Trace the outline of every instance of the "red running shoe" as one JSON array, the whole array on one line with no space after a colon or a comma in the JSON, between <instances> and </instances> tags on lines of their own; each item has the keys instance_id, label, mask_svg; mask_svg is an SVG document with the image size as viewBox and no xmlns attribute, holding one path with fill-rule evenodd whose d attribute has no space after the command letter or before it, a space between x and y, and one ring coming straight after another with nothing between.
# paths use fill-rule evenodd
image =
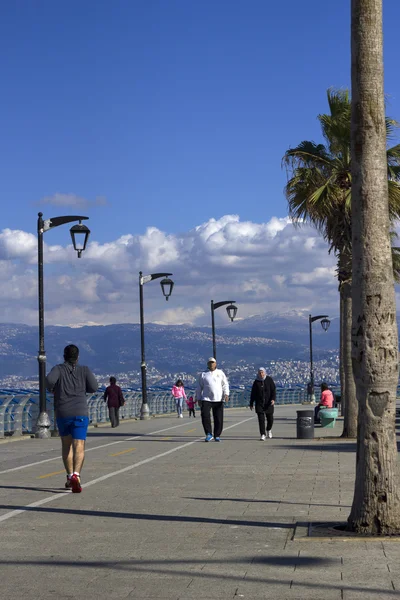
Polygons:
<instances>
[{"instance_id":1,"label":"red running shoe","mask_svg":"<svg viewBox=\"0 0 400 600\"><path fill-rule=\"evenodd\" d=\"M71 484L71 478L67 476L67 480L65 484L65 488L67 489L71 489L72 485Z\"/></svg>"},{"instance_id":2,"label":"red running shoe","mask_svg":"<svg viewBox=\"0 0 400 600\"><path fill-rule=\"evenodd\" d=\"M72 491L72 493L81 493L82 489L79 476L75 474L73 474L70 479Z\"/></svg>"}]
</instances>

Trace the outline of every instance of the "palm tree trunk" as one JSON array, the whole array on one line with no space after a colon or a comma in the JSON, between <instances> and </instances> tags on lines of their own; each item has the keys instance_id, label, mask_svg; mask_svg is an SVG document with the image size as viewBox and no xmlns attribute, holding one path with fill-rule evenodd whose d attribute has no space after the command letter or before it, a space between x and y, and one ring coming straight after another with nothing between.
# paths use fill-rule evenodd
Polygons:
<instances>
[{"instance_id":1,"label":"palm tree trunk","mask_svg":"<svg viewBox=\"0 0 400 600\"><path fill-rule=\"evenodd\" d=\"M351 285L350 281L344 281L341 286L341 294L343 310L343 330L342 334L343 340L343 354L342 358L345 384L345 401L344 424L342 437L349 438L357 438L358 405L355 382L353 373L352 358L352 339L351 335L352 315L352 310Z\"/></svg>"},{"instance_id":2,"label":"palm tree trunk","mask_svg":"<svg viewBox=\"0 0 400 600\"><path fill-rule=\"evenodd\" d=\"M400 506L395 424L396 389L398 378L398 347L395 300L389 231L388 194L383 77L382 0L352 0L352 142L353 302L353 365L359 408L355 493L347 528L365 534L400 534Z\"/></svg>"},{"instance_id":3,"label":"palm tree trunk","mask_svg":"<svg viewBox=\"0 0 400 600\"><path fill-rule=\"evenodd\" d=\"M344 325L344 305L342 289L340 284L339 293L340 291L340 338L339 361L340 389L341 389L341 414L345 416L346 410L346 384L344 364L343 360L344 358L344 337L343 333Z\"/></svg>"}]
</instances>

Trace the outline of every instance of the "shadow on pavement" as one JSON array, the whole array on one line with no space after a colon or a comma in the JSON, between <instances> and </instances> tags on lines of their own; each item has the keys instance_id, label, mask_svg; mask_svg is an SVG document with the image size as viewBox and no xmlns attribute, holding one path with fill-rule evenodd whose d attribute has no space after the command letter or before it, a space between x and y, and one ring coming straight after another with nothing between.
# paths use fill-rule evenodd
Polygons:
<instances>
[{"instance_id":1,"label":"shadow on pavement","mask_svg":"<svg viewBox=\"0 0 400 600\"><path fill-rule=\"evenodd\" d=\"M294 505L309 506L337 507L342 508L351 508L351 506L340 505L336 504L317 503L305 502L295 502L276 500L265 500L251 499L231 498L227 497L223 498L193 497L183 497L183 499L195 500L212 501L219 501L236 502L249 503L282 504Z\"/></svg>"},{"instance_id":2,"label":"shadow on pavement","mask_svg":"<svg viewBox=\"0 0 400 600\"><path fill-rule=\"evenodd\" d=\"M101 429L99 431L95 431L95 432L89 430L87 433L87 438L91 437L95 438L100 437L138 437L147 435L144 433L135 433L123 432L119 433L114 431L108 431L106 427L105 430Z\"/></svg>"},{"instance_id":3,"label":"shadow on pavement","mask_svg":"<svg viewBox=\"0 0 400 600\"><path fill-rule=\"evenodd\" d=\"M32 491L45 492L46 492L58 494L61 492L66 492L64 493L71 494L70 490L65 489L65 487L59 488L34 487L20 486L4 485L0 485L0 489L24 490Z\"/></svg>"},{"instance_id":4,"label":"shadow on pavement","mask_svg":"<svg viewBox=\"0 0 400 600\"><path fill-rule=\"evenodd\" d=\"M288 523L263 521L259 520L243 520L203 517L188 516L180 515L167 515L131 513L123 512L99 511L76 509L70 509L17 505L7 505L1 504L0 510L21 510L25 512L31 512L72 515L101 517L148 521L160 521L184 523L197 523L212 524L237 525L251 527L256 527L280 529L294 529L295 522Z\"/></svg>"},{"instance_id":5,"label":"shadow on pavement","mask_svg":"<svg viewBox=\"0 0 400 600\"><path fill-rule=\"evenodd\" d=\"M245 579L240 575L219 572L214 569L209 573L206 568L221 565L232 565L245 564L248 560L248 555L232 559L226 558L217 560L213 559L143 560L145 559L90 561L47 560L14 560L6 559L0 560L0 566L60 567L71 568L104 569L112 571L126 571L140 573L152 573L169 576L187 576L189 569L191 578L200 578L204 581L207 577L221 581L234 581L243 585L249 582L264 584L287 586L292 581L296 588L303 588L302 599L306 589L320 592L322 598L324 591L351 592L360 592L367 598L376 594L380 597L398 597L398 590L391 590L373 587L362 587L355 585L340 584L325 582L319 578L303 581L292 574L288 574L287 578L273 578L262 576L246 575ZM287 556L267 556L254 558L251 563L269 565L278 567L286 566L301 567L297 573L301 574L301 568L314 568L328 567L339 560L334 558ZM189 568L193 565L205 565L202 569L198 571ZM139 578L136 585L139 589L141 582Z\"/></svg>"},{"instance_id":6,"label":"shadow on pavement","mask_svg":"<svg viewBox=\"0 0 400 600\"><path fill-rule=\"evenodd\" d=\"M356 442L349 442L345 441L338 443L313 443L312 444L313 440L308 440L308 444L298 444L285 446L281 445L278 447L282 449L285 448L289 450L298 450L298 449L314 451L337 452L356 452ZM330 438L326 438L327 442Z\"/></svg>"},{"instance_id":7,"label":"shadow on pavement","mask_svg":"<svg viewBox=\"0 0 400 600\"><path fill-rule=\"evenodd\" d=\"M172 559L153 560L135 559L121 561L116 560L108 561L84 561L80 562L67 560L31 560L13 561L6 559L0 561L0 565L14 564L18 564L50 566L63 566L68 567L75 566L93 568L107 568L111 569L122 570L133 567L137 567L141 570L145 570L144 567L153 570L153 566L162 565L168 566L202 564L214 565L235 564L247 561L248 557L240 557L236 558L206 559L189 558L176 560ZM331 565L333 563L337 563L341 560L336 558L310 556L302 557L297 555L284 556L274 555L259 557L254 557L253 563L260 563L281 566L313 567L314 566L322 567ZM204 577L204 571L197 574Z\"/></svg>"}]
</instances>

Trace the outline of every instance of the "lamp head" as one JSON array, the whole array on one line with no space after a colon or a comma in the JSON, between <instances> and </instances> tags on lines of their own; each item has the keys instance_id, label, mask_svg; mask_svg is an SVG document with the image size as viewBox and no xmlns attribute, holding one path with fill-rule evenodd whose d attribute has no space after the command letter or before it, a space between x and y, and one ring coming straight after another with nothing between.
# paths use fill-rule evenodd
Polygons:
<instances>
[{"instance_id":1,"label":"lamp head","mask_svg":"<svg viewBox=\"0 0 400 600\"><path fill-rule=\"evenodd\" d=\"M226 309L228 316L233 323L233 321L237 313L238 307L233 304L229 304Z\"/></svg>"},{"instance_id":2,"label":"lamp head","mask_svg":"<svg viewBox=\"0 0 400 600\"><path fill-rule=\"evenodd\" d=\"M328 330L331 322L328 318L325 318L321 320L321 325L325 332Z\"/></svg>"},{"instance_id":3,"label":"lamp head","mask_svg":"<svg viewBox=\"0 0 400 600\"><path fill-rule=\"evenodd\" d=\"M90 233L90 231L88 227L84 225L79 220L79 224L74 225L70 228L70 232L74 249L78 252L78 258L80 258L82 253L86 248L87 243Z\"/></svg>"},{"instance_id":4,"label":"lamp head","mask_svg":"<svg viewBox=\"0 0 400 600\"><path fill-rule=\"evenodd\" d=\"M172 292L174 286L174 282L168 277L162 279L160 283L162 290L162 292L167 302Z\"/></svg>"}]
</instances>

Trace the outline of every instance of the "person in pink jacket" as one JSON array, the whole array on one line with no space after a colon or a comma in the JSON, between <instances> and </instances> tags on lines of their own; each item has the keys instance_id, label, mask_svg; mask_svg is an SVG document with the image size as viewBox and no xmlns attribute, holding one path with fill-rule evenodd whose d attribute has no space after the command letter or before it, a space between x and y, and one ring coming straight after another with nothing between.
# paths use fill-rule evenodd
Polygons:
<instances>
[{"instance_id":1,"label":"person in pink jacket","mask_svg":"<svg viewBox=\"0 0 400 600\"><path fill-rule=\"evenodd\" d=\"M186 394L184 389L184 385L181 379L178 379L175 384L172 388L172 394L175 399L177 411L177 414L178 418L183 418L182 409L183 403L183 399L186 399Z\"/></svg>"},{"instance_id":2,"label":"person in pink jacket","mask_svg":"<svg viewBox=\"0 0 400 600\"><path fill-rule=\"evenodd\" d=\"M195 418L195 402L192 395L191 397L190 395L189 399L186 400L186 403L188 407L189 415L189 419L192 413L194 418Z\"/></svg>"},{"instance_id":3,"label":"person in pink jacket","mask_svg":"<svg viewBox=\"0 0 400 600\"><path fill-rule=\"evenodd\" d=\"M320 423L319 417L319 413L321 409L326 408L334 408L334 397L332 392L324 381L321 385L321 394L320 401L315 408L315 412L314 421L316 424Z\"/></svg>"}]
</instances>

